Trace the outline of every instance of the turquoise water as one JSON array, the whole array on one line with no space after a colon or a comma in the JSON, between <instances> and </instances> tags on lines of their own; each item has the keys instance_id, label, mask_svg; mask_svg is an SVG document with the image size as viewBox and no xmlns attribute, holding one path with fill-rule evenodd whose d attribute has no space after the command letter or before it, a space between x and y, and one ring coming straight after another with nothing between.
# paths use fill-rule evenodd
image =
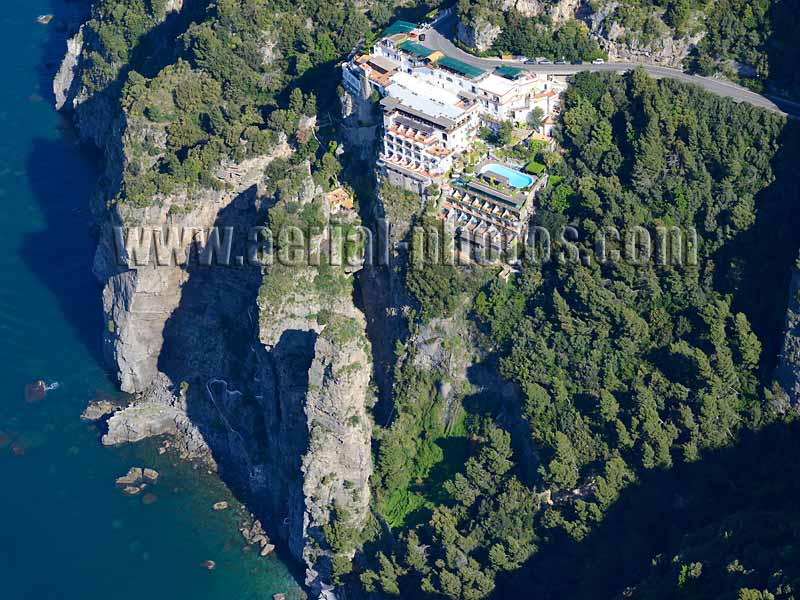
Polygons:
<instances>
[{"instance_id":1,"label":"turquoise water","mask_svg":"<svg viewBox=\"0 0 800 600\"><path fill-rule=\"evenodd\" d=\"M235 510L214 513L210 505L219 500L235 501L217 480L167 455L158 456L155 443L111 449L100 446L96 428L79 420L82 409L99 391L113 393L116 389L99 360L101 326L99 290L90 272L94 243L90 235L86 206L97 172L53 110L44 86L56 23L44 28L35 21L37 14L59 12L50 0L5 3L0 18L0 51L4 59L0 77L0 325L0 598L5 600L177 598L214 599L269 599L273 593L289 591L296 598L298 587L286 566L276 557L261 559L244 551ZM146 505L140 497L126 498L115 488L114 479L136 465L156 467L163 474L159 483L147 490L156 495L156 502ZM41 378L61 384L38 403L25 403L24 385ZM218 562L213 573L202 569L201 563L208 559Z\"/></svg>"},{"instance_id":2,"label":"turquoise water","mask_svg":"<svg viewBox=\"0 0 800 600\"><path fill-rule=\"evenodd\" d=\"M511 186L518 189L526 188L533 184L533 180L530 176L502 165L496 164L488 164L480 170L482 174L487 173L487 172L496 174L506 178Z\"/></svg>"}]
</instances>

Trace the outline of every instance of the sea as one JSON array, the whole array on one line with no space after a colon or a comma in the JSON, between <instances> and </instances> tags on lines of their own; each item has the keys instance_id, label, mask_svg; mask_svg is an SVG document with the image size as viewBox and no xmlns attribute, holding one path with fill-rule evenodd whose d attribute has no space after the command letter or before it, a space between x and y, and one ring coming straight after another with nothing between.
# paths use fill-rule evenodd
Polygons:
<instances>
[{"instance_id":1,"label":"sea","mask_svg":"<svg viewBox=\"0 0 800 600\"><path fill-rule=\"evenodd\" d=\"M67 14L70 4L61 0L29 0L5 3L0 15L0 272L0 600L123 600L191 598L197 600L270 600L277 592L300 598L297 571L277 555L263 558L245 548L239 528L243 507L217 479L198 466L179 461L171 452L158 454L160 440L115 448L102 447L98 426L79 420L87 402L98 397L118 398L118 387L102 361L101 334L103 325L99 286L91 272L94 246L87 205L100 170L98 160L79 146L69 123L54 111L50 80L64 47L63 24L57 19L45 26L36 21L40 14ZM151 467L160 472L159 481L137 496L125 496L114 482L132 467ZM48 384L48 393L37 402L26 402L26 386L40 379ZM228 501L229 510L213 511L214 502ZM215 561L214 570L205 569L205 561Z\"/></svg>"}]
</instances>

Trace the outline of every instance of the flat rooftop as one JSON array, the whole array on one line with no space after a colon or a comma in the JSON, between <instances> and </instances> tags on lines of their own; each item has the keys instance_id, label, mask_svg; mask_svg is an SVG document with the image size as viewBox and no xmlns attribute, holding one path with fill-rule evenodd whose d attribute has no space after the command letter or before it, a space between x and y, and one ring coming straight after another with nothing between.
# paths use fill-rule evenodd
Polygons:
<instances>
[{"instance_id":1,"label":"flat rooftop","mask_svg":"<svg viewBox=\"0 0 800 600\"><path fill-rule=\"evenodd\" d=\"M455 121L461 117L467 110L463 105L462 100L456 94L423 81L407 73L398 72L391 79L391 84L386 89L387 95L398 103L430 117ZM384 103L384 106L391 107L392 103Z\"/></svg>"},{"instance_id":2,"label":"flat rooftop","mask_svg":"<svg viewBox=\"0 0 800 600\"><path fill-rule=\"evenodd\" d=\"M374 55L370 55L367 62L373 67L382 70L383 72L387 72L394 71L399 68L400 65L389 59L382 56Z\"/></svg>"},{"instance_id":3,"label":"flat rooftop","mask_svg":"<svg viewBox=\"0 0 800 600\"><path fill-rule=\"evenodd\" d=\"M491 94L496 95L501 97L504 96L516 87L515 83L506 78L493 74L489 74L475 83L476 87Z\"/></svg>"}]
</instances>

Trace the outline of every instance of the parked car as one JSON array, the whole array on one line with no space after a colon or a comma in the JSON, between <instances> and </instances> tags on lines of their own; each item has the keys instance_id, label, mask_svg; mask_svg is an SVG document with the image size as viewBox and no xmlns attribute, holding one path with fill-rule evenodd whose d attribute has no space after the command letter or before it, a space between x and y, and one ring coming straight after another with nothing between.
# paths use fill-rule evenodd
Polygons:
<instances>
[{"instance_id":1,"label":"parked car","mask_svg":"<svg viewBox=\"0 0 800 600\"><path fill-rule=\"evenodd\" d=\"M516 56L515 59L518 62L527 63L528 59L528 57L524 56Z\"/></svg>"},{"instance_id":2,"label":"parked car","mask_svg":"<svg viewBox=\"0 0 800 600\"><path fill-rule=\"evenodd\" d=\"M537 60L535 59L530 59L525 61L525 64L530 65L535 65L537 64Z\"/></svg>"},{"instance_id":3,"label":"parked car","mask_svg":"<svg viewBox=\"0 0 800 600\"><path fill-rule=\"evenodd\" d=\"M576 60L571 63L574 65L580 65L584 64L584 61L582 60Z\"/></svg>"},{"instance_id":4,"label":"parked car","mask_svg":"<svg viewBox=\"0 0 800 600\"><path fill-rule=\"evenodd\" d=\"M545 58L538 60L539 64L543 64L547 65L552 64L552 61L549 59Z\"/></svg>"},{"instance_id":5,"label":"parked car","mask_svg":"<svg viewBox=\"0 0 800 600\"><path fill-rule=\"evenodd\" d=\"M567 63L566 61L562 59L563 60L558 60L553 64L560 65L566 65Z\"/></svg>"},{"instance_id":6,"label":"parked car","mask_svg":"<svg viewBox=\"0 0 800 600\"><path fill-rule=\"evenodd\" d=\"M600 58L599 58L592 60L592 64L599 65L603 64L605 63L604 59Z\"/></svg>"}]
</instances>

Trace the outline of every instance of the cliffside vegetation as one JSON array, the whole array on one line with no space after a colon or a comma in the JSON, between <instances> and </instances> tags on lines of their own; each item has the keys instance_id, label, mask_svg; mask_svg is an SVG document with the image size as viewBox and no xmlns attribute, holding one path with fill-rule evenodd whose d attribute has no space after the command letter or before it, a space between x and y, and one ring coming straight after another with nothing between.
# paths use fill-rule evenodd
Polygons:
<instances>
[{"instance_id":1,"label":"cliffside vegetation","mask_svg":"<svg viewBox=\"0 0 800 600\"><path fill-rule=\"evenodd\" d=\"M550 17L543 12L535 16L526 16L513 9L507 12L499 10L492 3L484 1L473 2L468 0L459 0L457 7L460 22L470 27L477 27L486 23L501 29L499 36L494 40L492 48L494 54L501 53L523 54L529 56L545 56L553 59L578 60L591 60L604 55L596 41L589 35L589 31L585 24L573 19L559 25L554 25Z\"/></svg>"},{"instance_id":2,"label":"cliffside vegetation","mask_svg":"<svg viewBox=\"0 0 800 600\"><path fill-rule=\"evenodd\" d=\"M296 143L304 156L314 155L317 149L315 136L303 141L294 139L301 114L316 114L315 94L331 98L338 82L331 68L314 77L312 71L348 53L371 26L367 17L350 2L336 8L323 2L305 2L299 12L293 3L262 0L229 0L218 2L188 2L174 41L167 42L159 31L162 68L149 72L157 58L155 42L146 35L164 22L164 3L104 1L96 6L87 36L83 80L89 92L106 89L117 94L135 129L127 138L129 156L137 158L128 164L118 199L143 207L178 186L189 188L222 186L212 175L221 161L239 162L247 157L268 152L282 134ZM307 28L307 18L316 25L313 32Z\"/></svg>"},{"instance_id":3,"label":"cliffside vegetation","mask_svg":"<svg viewBox=\"0 0 800 600\"><path fill-rule=\"evenodd\" d=\"M798 53L797 45L798 25L795 16L800 8L795 0L725 0L718 2L706 2L702 0L625 0L613 3L597 0L573 5L553 0L523 5L524 13L515 8L504 10L485 0L472 1L462 0L457 4L460 22L471 28L498 27L501 31L493 41L491 53L510 53L570 60L590 60L603 54L597 40L609 36L612 24L624 31L618 41L640 48L656 47L672 39L691 38L696 44L685 61L686 68L705 75L722 73L751 87L791 97L800 95L800 80L797 75Z\"/></svg>"}]
</instances>

